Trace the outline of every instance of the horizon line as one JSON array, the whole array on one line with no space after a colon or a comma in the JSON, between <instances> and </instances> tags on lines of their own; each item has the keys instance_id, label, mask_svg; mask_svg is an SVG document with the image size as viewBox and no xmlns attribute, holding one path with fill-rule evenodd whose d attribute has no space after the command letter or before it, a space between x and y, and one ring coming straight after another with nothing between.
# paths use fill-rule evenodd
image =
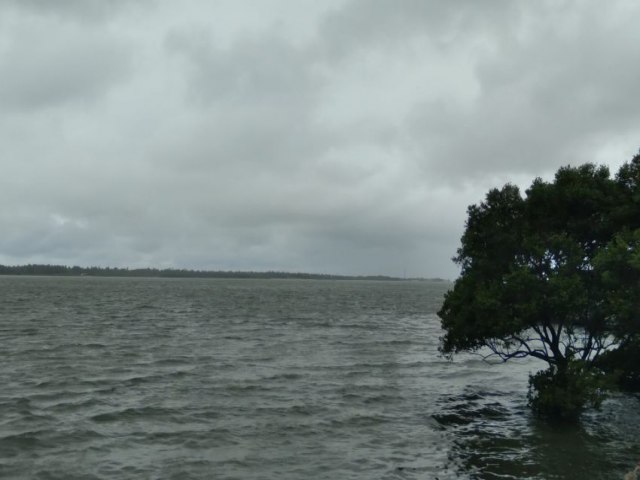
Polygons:
<instances>
[{"instance_id":1,"label":"horizon line","mask_svg":"<svg viewBox=\"0 0 640 480\"><path fill-rule=\"evenodd\" d=\"M451 280L439 277L401 277L378 274L370 274L364 275L304 272L295 272L283 270L217 270L171 267L162 268L156 267L140 267L84 266L73 265L28 263L12 265L0 264L0 275L35 275L58 276L117 276L162 277L187 278L191 277L252 278L286 278L341 279L371 279L401 281L418 280L449 281Z\"/></svg>"}]
</instances>

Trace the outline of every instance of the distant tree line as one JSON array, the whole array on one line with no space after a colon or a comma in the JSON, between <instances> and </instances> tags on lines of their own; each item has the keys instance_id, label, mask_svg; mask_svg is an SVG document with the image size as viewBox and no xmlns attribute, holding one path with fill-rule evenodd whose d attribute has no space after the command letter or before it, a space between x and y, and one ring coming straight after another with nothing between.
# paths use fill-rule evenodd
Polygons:
<instances>
[{"instance_id":1,"label":"distant tree line","mask_svg":"<svg viewBox=\"0 0 640 480\"><path fill-rule=\"evenodd\" d=\"M54 276L90 276L113 277L152 277L175 278L210 278L265 279L301 279L324 280L367 280L398 281L405 280L401 278L381 275L363 276L357 276L270 271L263 272L255 271L216 271L181 269L136 268L137 269L92 266L88 267L40 264L30 264L13 266L0 265L0 275L31 275ZM414 278L413 280L427 280L423 278ZM429 279L436 281L446 281L442 279Z\"/></svg>"}]
</instances>

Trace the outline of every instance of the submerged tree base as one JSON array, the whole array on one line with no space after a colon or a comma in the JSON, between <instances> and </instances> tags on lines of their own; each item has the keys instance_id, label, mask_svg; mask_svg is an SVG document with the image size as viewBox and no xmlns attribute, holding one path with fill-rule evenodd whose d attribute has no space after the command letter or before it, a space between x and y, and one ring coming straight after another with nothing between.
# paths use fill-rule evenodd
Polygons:
<instances>
[{"instance_id":1,"label":"submerged tree base","mask_svg":"<svg viewBox=\"0 0 640 480\"><path fill-rule=\"evenodd\" d=\"M587 407L599 408L604 399L610 382L602 372L581 361L573 360L561 368L554 366L530 376L528 398L529 404L536 413L542 416L560 420L571 421L577 420L581 412Z\"/></svg>"}]
</instances>

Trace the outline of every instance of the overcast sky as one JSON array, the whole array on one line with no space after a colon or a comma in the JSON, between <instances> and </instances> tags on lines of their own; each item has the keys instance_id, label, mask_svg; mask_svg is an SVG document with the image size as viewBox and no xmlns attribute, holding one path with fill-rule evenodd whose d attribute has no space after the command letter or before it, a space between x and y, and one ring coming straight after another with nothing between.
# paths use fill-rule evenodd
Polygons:
<instances>
[{"instance_id":1,"label":"overcast sky","mask_svg":"<svg viewBox=\"0 0 640 480\"><path fill-rule=\"evenodd\" d=\"M55 0L0 0L0 264L57 263L73 265L182 267L203 269L280 270L326 273L456 277L459 269L451 262L463 230L467 205L479 202L489 188L511 182L526 187L535 176L550 177L559 166L593 161L608 164L614 171L640 147L640 1L393 0Z\"/></svg>"}]
</instances>

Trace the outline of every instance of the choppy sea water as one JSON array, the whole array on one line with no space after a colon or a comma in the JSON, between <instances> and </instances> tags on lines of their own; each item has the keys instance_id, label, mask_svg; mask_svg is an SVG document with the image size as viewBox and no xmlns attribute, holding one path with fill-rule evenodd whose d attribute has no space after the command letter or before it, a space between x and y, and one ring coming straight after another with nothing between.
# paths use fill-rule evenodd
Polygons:
<instances>
[{"instance_id":1,"label":"choppy sea water","mask_svg":"<svg viewBox=\"0 0 640 480\"><path fill-rule=\"evenodd\" d=\"M527 374L544 366L533 362L490 366L475 355L461 355L450 362L438 356L439 322L435 314L449 285L436 282L389 282L106 278L0 277L0 478L55 479L513 479L618 479L640 459L640 399L632 395L615 395L598 411L585 414L579 426L552 427L532 416L526 407Z\"/></svg>"}]
</instances>

